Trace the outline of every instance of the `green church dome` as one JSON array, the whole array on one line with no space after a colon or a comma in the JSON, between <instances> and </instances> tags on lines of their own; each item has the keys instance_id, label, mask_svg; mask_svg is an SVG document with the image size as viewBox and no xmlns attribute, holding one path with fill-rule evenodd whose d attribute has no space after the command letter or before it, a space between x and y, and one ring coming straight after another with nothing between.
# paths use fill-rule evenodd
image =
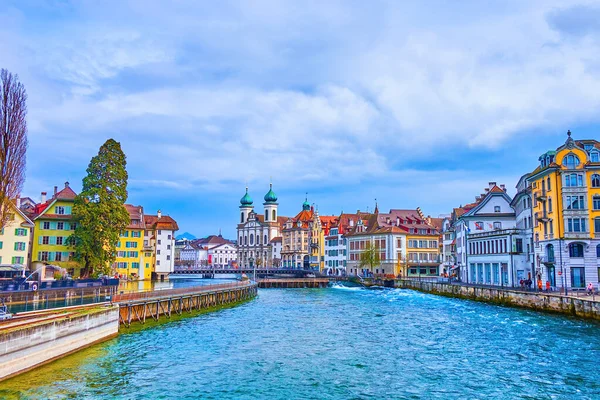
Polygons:
<instances>
[{"instance_id":1,"label":"green church dome","mask_svg":"<svg viewBox=\"0 0 600 400\"><path fill-rule=\"evenodd\" d=\"M272 188L272 184L270 184L270 189L264 197L264 199L266 203L273 203L277 202L277 197L275 193L273 192Z\"/></svg>"},{"instance_id":2,"label":"green church dome","mask_svg":"<svg viewBox=\"0 0 600 400\"><path fill-rule=\"evenodd\" d=\"M303 210L308 211L311 209L311 206L306 197L304 204L303 202L302 208Z\"/></svg>"},{"instance_id":3,"label":"green church dome","mask_svg":"<svg viewBox=\"0 0 600 400\"><path fill-rule=\"evenodd\" d=\"M240 202L242 206L250 206L253 204L253 200L252 199L248 193L248 189L246 186L246 191L245 195L241 198Z\"/></svg>"}]
</instances>

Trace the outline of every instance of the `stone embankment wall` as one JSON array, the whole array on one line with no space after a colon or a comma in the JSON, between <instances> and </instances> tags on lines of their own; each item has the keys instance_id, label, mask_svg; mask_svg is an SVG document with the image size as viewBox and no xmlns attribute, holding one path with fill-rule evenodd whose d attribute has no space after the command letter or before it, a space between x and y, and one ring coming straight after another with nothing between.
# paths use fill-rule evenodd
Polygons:
<instances>
[{"instance_id":1,"label":"stone embankment wall","mask_svg":"<svg viewBox=\"0 0 600 400\"><path fill-rule=\"evenodd\" d=\"M84 348L111 338L118 334L119 322L119 307L115 305L106 307L84 310L74 314L69 314L68 317L58 315L54 318L38 320L34 320L29 323L18 324L12 328L7 324L6 329L0 329L0 381Z\"/></svg>"},{"instance_id":2,"label":"stone embankment wall","mask_svg":"<svg viewBox=\"0 0 600 400\"><path fill-rule=\"evenodd\" d=\"M517 307L566 314L586 318L600 320L600 301L593 301L591 297L579 298L548 293L524 292L507 289L478 287L444 283L409 280L395 280L395 286L399 288L407 288L444 296L481 301L500 305Z\"/></svg>"}]
</instances>

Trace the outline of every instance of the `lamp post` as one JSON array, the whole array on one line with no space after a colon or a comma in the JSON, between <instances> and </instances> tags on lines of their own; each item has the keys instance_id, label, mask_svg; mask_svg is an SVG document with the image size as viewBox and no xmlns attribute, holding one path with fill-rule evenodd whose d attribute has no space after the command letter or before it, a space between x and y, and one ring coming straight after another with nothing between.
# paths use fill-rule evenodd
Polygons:
<instances>
[{"instance_id":1,"label":"lamp post","mask_svg":"<svg viewBox=\"0 0 600 400\"><path fill-rule=\"evenodd\" d=\"M250 266L253 267L253 279L256 283L256 267L254 262L254 258L252 257L249 258Z\"/></svg>"}]
</instances>

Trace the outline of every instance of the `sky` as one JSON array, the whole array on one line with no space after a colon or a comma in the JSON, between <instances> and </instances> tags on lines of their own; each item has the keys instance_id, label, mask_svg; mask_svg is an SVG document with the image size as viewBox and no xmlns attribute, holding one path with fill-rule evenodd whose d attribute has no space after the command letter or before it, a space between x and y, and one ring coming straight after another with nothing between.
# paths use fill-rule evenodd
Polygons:
<instances>
[{"instance_id":1,"label":"sky","mask_svg":"<svg viewBox=\"0 0 600 400\"><path fill-rule=\"evenodd\" d=\"M159 210L177 220L181 233L188 231L199 237L220 232L234 239L240 200L247 184L258 213L271 181L279 199L279 215L292 216L299 212L306 195L323 216L374 208L376 198L380 209L419 207L431 217L450 213L453 207L472 202L490 181L506 184L511 195L520 176L536 168L539 155L564 143L569 128L575 139L600 139L600 2L587 1L350 1L218 1L176 0L172 2L144 0L3 0L0 5L0 67L18 74L28 93L29 144L24 195L39 201L40 193L68 181L77 192L89 161L109 137L119 141L127 157L129 203L143 206L147 214Z\"/></svg>"}]
</instances>

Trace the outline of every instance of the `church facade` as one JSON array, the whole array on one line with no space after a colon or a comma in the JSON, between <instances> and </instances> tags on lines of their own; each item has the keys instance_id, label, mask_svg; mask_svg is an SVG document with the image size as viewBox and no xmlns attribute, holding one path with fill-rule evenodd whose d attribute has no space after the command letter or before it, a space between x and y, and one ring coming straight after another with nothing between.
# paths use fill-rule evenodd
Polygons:
<instances>
[{"instance_id":1,"label":"church facade","mask_svg":"<svg viewBox=\"0 0 600 400\"><path fill-rule=\"evenodd\" d=\"M272 191L272 183L268 192L264 197L263 212L259 214L254 209L253 201L248 192L248 188L246 188L246 194L241 198L239 208L240 212L239 217L239 222L237 228L238 252L238 263L241 268L251 268L255 266L259 268L272 267L277 264L280 256L273 248L273 243L277 242L276 238L281 238L282 226L287 219L278 215L278 206L276 194Z\"/></svg>"}]
</instances>

